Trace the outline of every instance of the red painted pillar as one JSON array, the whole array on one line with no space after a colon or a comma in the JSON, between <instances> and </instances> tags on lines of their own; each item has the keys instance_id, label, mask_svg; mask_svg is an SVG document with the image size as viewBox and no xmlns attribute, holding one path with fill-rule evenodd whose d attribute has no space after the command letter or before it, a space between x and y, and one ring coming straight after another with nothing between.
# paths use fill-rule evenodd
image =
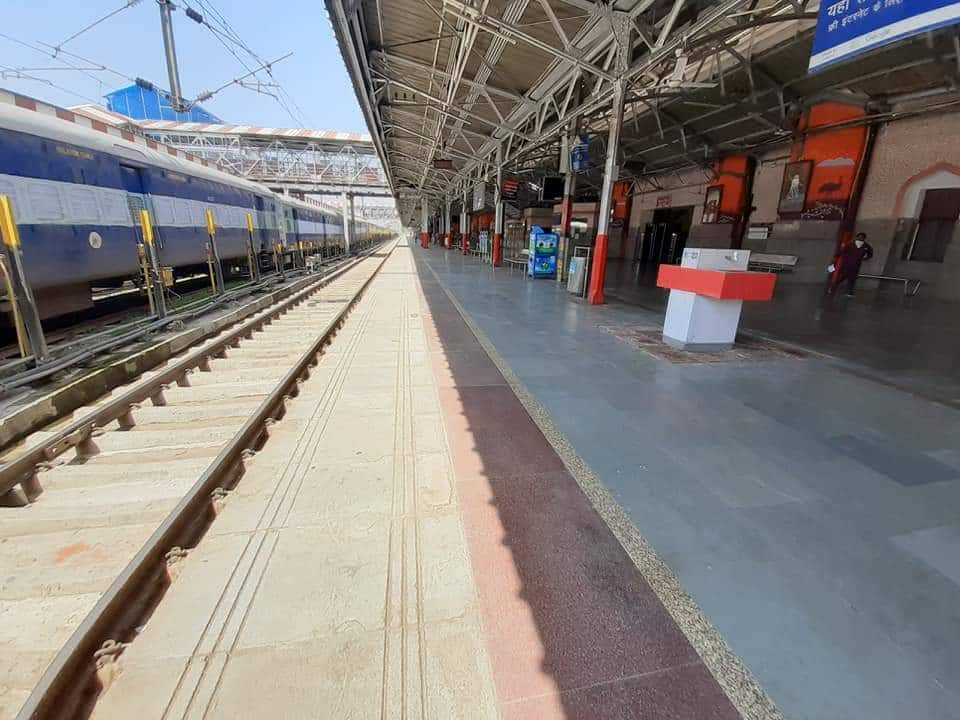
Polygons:
<instances>
[{"instance_id":1,"label":"red painted pillar","mask_svg":"<svg viewBox=\"0 0 960 720\"><path fill-rule=\"evenodd\" d=\"M469 234L466 232L462 234L462 255L469 255Z\"/></svg>"},{"instance_id":2,"label":"red painted pillar","mask_svg":"<svg viewBox=\"0 0 960 720\"><path fill-rule=\"evenodd\" d=\"M429 210L426 198L422 198L421 201L421 230L419 238L421 247L424 249L429 249Z\"/></svg>"},{"instance_id":3,"label":"red painted pillar","mask_svg":"<svg viewBox=\"0 0 960 720\"><path fill-rule=\"evenodd\" d=\"M614 83L614 91L606 152L606 156L598 219L598 232L592 258L592 268L587 298L590 304L603 304L605 300L604 289L609 241L608 237L612 208L613 185L617 181L618 167L616 162L623 116L626 82L622 74Z\"/></svg>"},{"instance_id":4,"label":"red painted pillar","mask_svg":"<svg viewBox=\"0 0 960 720\"><path fill-rule=\"evenodd\" d=\"M608 235L604 233L597 236L593 252L593 262L588 293L588 302L591 304L605 304L605 299L604 291L606 268L606 263L608 248Z\"/></svg>"},{"instance_id":5,"label":"red painted pillar","mask_svg":"<svg viewBox=\"0 0 960 720\"><path fill-rule=\"evenodd\" d=\"M503 158L502 149L502 145L498 145L496 152L496 161L497 167L495 179L494 198L495 213L494 218L492 253L491 261L494 268L502 266L502 254L503 230L504 218L503 213L504 209L502 199L502 186L503 182L502 171Z\"/></svg>"}]
</instances>

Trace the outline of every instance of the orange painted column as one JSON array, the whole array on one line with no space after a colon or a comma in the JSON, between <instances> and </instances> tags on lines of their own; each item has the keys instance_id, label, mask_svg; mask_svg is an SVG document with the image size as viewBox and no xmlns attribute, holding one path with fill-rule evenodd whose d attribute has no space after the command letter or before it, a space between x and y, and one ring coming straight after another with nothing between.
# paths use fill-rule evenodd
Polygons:
<instances>
[{"instance_id":1,"label":"orange painted column","mask_svg":"<svg viewBox=\"0 0 960 720\"><path fill-rule=\"evenodd\" d=\"M607 233L605 233L597 235L593 253L594 258L590 280L590 286L588 292L588 304L605 304L605 299L604 290L606 270L606 264L609 241Z\"/></svg>"},{"instance_id":2,"label":"orange painted column","mask_svg":"<svg viewBox=\"0 0 960 720\"><path fill-rule=\"evenodd\" d=\"M423 249L429 249L429 210L426 198L421 200L421 231L419 236L420 244Z\"/></svg>"},{"instance_id":3,"label":"orange painted column","mask_svg":"<svg viewBox=\"0 0 960 720\"><path fill-rule=\"evenodd\" d=\"M598 219L598 232L593 252L591 276L587 297L588 303L593 305L605 303L604 289L609 241L608 234L612 211L613 187L618 178L617 155L619 151L619 142L623 118L626 81L622 75L614 83L614 92L609 127L605 164Z\"/></svg>"},{"instance_id":4,"label":"orange painted column","mask_svg":"<svg viewBox=\"0 0 960 720\"><path fill-rule=\"evenodd\" d=\"M838 102L823 102L813 106L798 120L799 139L791 146L791 161L807 164L802 207L779 212L782 219L840 221L841 232L838 241L838 249L844 242L849 242L854 218L848 217L854 192L864 159L868 134L866 126L855 123L864 117L865 111L861 105Z\"/></svg>"},{"instance_id":5,"label":"orange painted column","mask_svg":"<svg viewBox=\"0 0 960 720\"><path fill-rule=\"evenodd\" d=\"M494 268L502 266L502 251L504 215L504 211L502 199L502 186L503 182L502 169L502 162L503 158L502 145L497 147L496 156L496 163L497 167L495 179L494 198L494 219L492 251L491 261Z\"/></svg>"}]
</instances>

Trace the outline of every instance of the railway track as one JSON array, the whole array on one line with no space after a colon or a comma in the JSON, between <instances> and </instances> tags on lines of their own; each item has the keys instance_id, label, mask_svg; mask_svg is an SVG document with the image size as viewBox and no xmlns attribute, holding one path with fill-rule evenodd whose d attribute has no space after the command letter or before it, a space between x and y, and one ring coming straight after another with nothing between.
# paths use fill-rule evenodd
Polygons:
<instances>
[{"instance_id":1,"label":"railway track","mask_svg":"<svg viewBox=\"0 0 960 720\"><path fill-rule=\"evenodd\" d=\"M65 427L32 435L19 455L0 465L0 494L27 504L0 509L0 720L81 716L95 699L113 655L132 638L169 583L178 558L202 535L224 497L243 474L245 461L266 442L272 422L283 415L285 406L389 254L392 248L363 258L166 363L75 414Z\"/></svg>"},{"instance_id":2,"label":"railway track","mask_svg":"<svg viewBox=\"0 0 960 720\"><path fill-rule=\"evenodd\" d=\"M205 290L195 291L180 297L177 301L168 304L168 315L163 321L153 316L137 317L130 315L131 308L89 319L79 319L68 328L61 328L46 335L51 356L43 366L35 366L32 356L27 358L12 357L16 348L12 345L0 349L0 355L6 359L0 360L0 395L12 389L40 381L88 361L94 356L116 351L154 332L161 331L175 321L189 321L228 303L237 301L253 293L261 292L284 277L278 273L268 273L258 282L249 281L230 284L223 295L217 296ZM342 255L326 261L334 267L344 261ZM288 271L288 277L301 275L303 270ZM138 298L145 304L146 298Z\"/></svg>"}]
</instances>

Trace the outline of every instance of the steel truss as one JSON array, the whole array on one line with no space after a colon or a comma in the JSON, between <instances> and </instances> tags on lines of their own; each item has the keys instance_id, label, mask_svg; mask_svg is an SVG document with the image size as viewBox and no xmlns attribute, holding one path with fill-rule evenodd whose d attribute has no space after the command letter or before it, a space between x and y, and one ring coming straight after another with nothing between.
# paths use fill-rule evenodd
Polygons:
<instances>
[{"instance_id":1,"label":"steel truss","mask_svg":"<svg viewBox=\"0 0 960 720\"><path fill-rule=\"evenodd\" d=\"M294 137L232 134L182 129L167 130L149 129L146 134L159 142L177 147L214 164L220 169L279 190L315 194L354 194L386 196L390 194L386 176L372 145L367 143L333 143Z\"/></svg>"},{"instance_id":2,"label":"steel truss","mask_svg":"<svg viewBox=\"0 0 960 720\"><path fill-rule=\"evenodd\" d=\"M615 155L606 163L598 156L595 163L636 182L655 182L656 175L693 167L708 172L717 158L728 152L745 152L790 138L797 107L810 98L796 88L809 85L805 63L773 72L762 62L763 53L809 42L818 4L807 0L720 0L622 0L612 3L589 0L507 0L493 7L488 0L326 0L331 22L402 218L414 226L423 201L437 212L448 203L460 204L466 188L505 172L520 174L556 164L563 141L579 129L599 139L596 150ZM937 52L921 62L939 67L953 80L944 87L960 86L960 43L955 36L953 54ZM820 82L816 95L856 88L858 69L852 66L843 79ZM621 115L612 105L617 96L623 97L622 130L604 146L611 120ZM526 73L526 64L544 68L519 91L509 80ZM888 73L918 61L900 56L885 66ZM389 4L392 18L404 14L408 23L384 23L384 10ZM601 186L602 177L583 177L583 188ZM433 165L439 159L451 160L454 167Z\"/></svg>"}]
</instances>

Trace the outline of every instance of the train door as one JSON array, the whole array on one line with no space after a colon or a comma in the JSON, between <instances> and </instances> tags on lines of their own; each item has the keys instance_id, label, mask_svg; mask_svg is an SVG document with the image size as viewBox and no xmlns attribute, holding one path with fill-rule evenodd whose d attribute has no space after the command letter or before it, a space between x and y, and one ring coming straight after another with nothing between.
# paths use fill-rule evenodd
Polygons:
<instances>
[{"instance_id":1,"label":"train door","mask_svg":"<svg viewBox=\"0 0 960 720\"><path fill-rule=\"evenodd\" d=\"M279 231L280 243L285 247L287 243L287 216L290 210L282 205L281 205L276 213L278 227Z\"/></svg>"},{"instance_id":2,"label":"train door","mask_svg":"<svg viewBox=\"0 0 960 720\"><path fill-rule=\"evenodd\" d=\"M267 221L263 197L254 195L254 215L256 226L256 232L255 236L256 240L254 251L260 253L263 249L264 241L269 242L269 230Z\"/></svg>"},{"instance_id":3,"label":"train door","mask_svg":"<svg viewBox=\"0 0 960 720\"><path fill-rule=\"evenodd\" d=\"M150 203L142 168L120 164L122 186L126 192L127 201L132 221L137 231L137 240L142 241L142 233L140 215L140 210L145 209L149 211L153 220L155 240L158 247L163 247L162 237L157 227L156 216Z\"/></svg>"}]
</instances>

